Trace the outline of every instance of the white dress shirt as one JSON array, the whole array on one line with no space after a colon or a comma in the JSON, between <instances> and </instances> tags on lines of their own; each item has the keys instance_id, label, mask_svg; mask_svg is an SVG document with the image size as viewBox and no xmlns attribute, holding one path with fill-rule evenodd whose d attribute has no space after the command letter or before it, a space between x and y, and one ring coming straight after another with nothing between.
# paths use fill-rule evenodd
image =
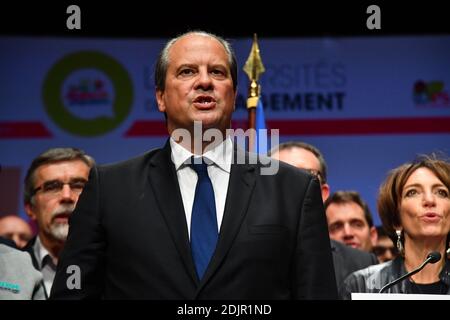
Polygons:
<instances>
[{"instance_id":1,"label":"white dress shirt","mask_svg":"<svg viewBox=\"0 0 450 320\"><path fill-rule=\"evenodd\" d=\"M34 246L34 253L38 263L40 270L42 274L46 293L47 297L51 294L50 293L56 272L56 258L52 257L48 251L42 244L40 240L39 235L36 239Z\"/></svg>"},{"instance_id":2,"label":"white dress shirt","mask_svg":"<svg viewBox=\"0 0 450 320\"><path fill-rule=\"evenodd\" d=\"M231 164L233 153L233 142L229 136L225 141L204 153L202 156L212 162L207 169L213 187L215 198L217 222L219 233L223 217L228 187L231 168ZM188 230L189 238L190 236L192 210L194 199L196 186L198 178L196 172L189 166L192 156L198 157L177 143L171 137L170 141L171 149L171 156L175 166L184 208Z\"/></svg>"}]
</instances>

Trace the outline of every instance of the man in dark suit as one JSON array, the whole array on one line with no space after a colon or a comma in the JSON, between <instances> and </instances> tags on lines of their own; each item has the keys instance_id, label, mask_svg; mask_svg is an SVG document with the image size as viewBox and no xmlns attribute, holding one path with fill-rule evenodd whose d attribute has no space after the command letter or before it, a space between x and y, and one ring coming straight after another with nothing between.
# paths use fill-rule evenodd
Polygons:
<instances>
[{"instance_id":1,"label":"man in dark suit","mask_svg":"<svg viewBox=\"0 0 450 320\"><path fill-rule=\"evenodd\" d=\"M237 62L229 44L217 36L201 32L190 32L168 42L161 53L155 71L156 93L159 110L165 113L170 138L163 148L121 163L93 168L70 223L69 235L59 263L51 297L57 299L103 298L111 299L336 299L337 295L329 239L319 184L311 175L278 162L256 161L256 157L238 148L227 134L235 104L237 79ZM206 132L215 134L214 143L201 139ZM267 174L271 166L278 168L276 174ZM200 125L200 141L197 134Z\"/></svg>"},{"instance_id":2,"label":"man in dark suit","mask_svg":"<svg viewBox=\"0 0 450 320\"><path fill-rule=\"evenodd\" d=\"M322 196L324 203L330 195L330 187L327 182L327 167L325 159L319 149L312 145L301 141L291 141L282 143L270 151L272 157L279 160L290 164L298 168L308 171L317 177L320 183ZM352 248L338 241L331 240L331 246L335 271L335 275L338 289L343 281L350 273L378 263L377 257L373 254Z\"/></svg>"}]
</instances>

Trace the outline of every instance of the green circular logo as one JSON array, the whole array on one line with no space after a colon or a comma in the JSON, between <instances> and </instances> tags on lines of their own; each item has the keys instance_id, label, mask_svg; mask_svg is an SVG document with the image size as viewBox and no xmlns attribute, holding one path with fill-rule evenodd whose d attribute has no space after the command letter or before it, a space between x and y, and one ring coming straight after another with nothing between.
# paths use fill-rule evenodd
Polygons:
<instances>
[{"instance_id":1,"label":"green circular logo","mask_svg":"<svg viewBox=\"0 0 450 320\"><path fill-rule=\"evenodd\" d=\"M130 113L133 96L132 82L127 72L122 65L108 55L93 51L83 51L67 55L56 63L49 71L43 85L43 100L48 114L57 125L70 133L82 136L97 136L108 132L116 128ZM66 93L67 80L72 74L86 70L102 75L104 79L93 79L89 76L82 78L76 83L70 83L70 92ZM113 94L104 91L104 81L109 83ZM97 109L97 117L94 109L100 107L105 109L99 113ZM88 118L80 116L87 113ZM77 112L73 112L75 108Z\"/></svg>"}]
</instances>

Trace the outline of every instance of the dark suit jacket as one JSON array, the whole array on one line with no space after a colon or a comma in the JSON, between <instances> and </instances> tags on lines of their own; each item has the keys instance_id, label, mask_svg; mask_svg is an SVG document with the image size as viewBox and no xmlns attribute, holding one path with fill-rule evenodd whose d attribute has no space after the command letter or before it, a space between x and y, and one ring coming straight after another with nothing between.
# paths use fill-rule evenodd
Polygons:
<instances>
[{"instance_id":1,"label":"dark suit jacket","mask_svg":"<svg viewBox=\"0 0 450 320\"><path fill-rule=\"evenodd\" d=\"M277 175L260 175L261 164L232 164L228 190L225 209L216 250L202 280L197 279L191 252L184 209L175 169L170 157L171 149L168 141L165 147L121 163L93 168L90 174L89 181L79 199L76 210L70 219L69 235L59 261L51 298L161 299L337 299L337 294L327 226L318 181L303 171L281 163ZM72 274L66 272L69 265L79 265L81 272L81 289L67 290L66 281Z\"/></svg>"},{"instance_id":2,"label":"dark suit jacket","mask_svg":"<svg viewBox=\"0 0 450 320\"><path fill-rule=\"evenodd\" d=\"M372 253L365 252L348 246L342 243L337 241L331 240L331 245L337 285L338 289L342 284L346 277L355 271L366 268L371 265L378 264L378 260L376 256Z\"/></svg>"}]
</instances>

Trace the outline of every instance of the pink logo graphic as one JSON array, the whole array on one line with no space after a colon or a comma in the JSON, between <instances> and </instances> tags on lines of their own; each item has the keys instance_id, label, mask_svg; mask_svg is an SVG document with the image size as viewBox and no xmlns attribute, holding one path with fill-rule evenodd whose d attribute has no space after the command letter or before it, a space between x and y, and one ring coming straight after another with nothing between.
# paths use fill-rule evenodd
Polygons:
<instances>
[{"instance_id":1,"label":"pink logo graphic","mask_svg":"<svg viewBox=\"0 0 450 320\"><path fill-rule=\"evenodd\" d=\"M105 89L104 82L100 79L81 79L78 84L71 85L66 95L67 103L72 106L75 105L101 104L105 104L110 103L110 99L108 93Z\"/></svg>"},{"instance_id":2,"label":"pink logo graphic","mask_svg":"<svg viewBox=\"0 0 450 320\"><path fill-rule=\"evenodd\" d=\"M448 92L443 90L445 86L443 81L432 81L426 82L421 80L417 80L414 85L413 99L417 106L424 107L450 107L450 96Z\"/></svg>"}]
</instances>

